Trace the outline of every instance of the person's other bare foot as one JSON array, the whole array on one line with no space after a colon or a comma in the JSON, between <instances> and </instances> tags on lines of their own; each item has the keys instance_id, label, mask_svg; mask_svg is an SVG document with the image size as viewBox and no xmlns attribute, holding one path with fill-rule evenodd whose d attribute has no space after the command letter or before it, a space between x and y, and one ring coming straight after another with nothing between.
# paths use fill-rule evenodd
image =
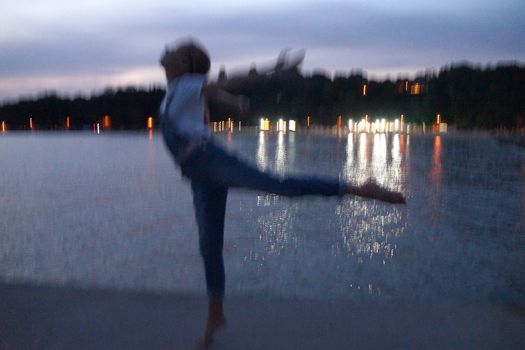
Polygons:
<instances>
[{"instance_id":1,"label":"person's other bare foot","mask_svg":"<svg viewBox=\"0 0 525 350\"><path fill-rule=\"evenodd\" d=\"M215 335L217 331L226 326L226 319L223 317L222 319L216 320L208 320L205 331L203 336L198 342L198 347L202 349L208 348L213 343L214 335Z\"/></svg>"},{"instance_id":2,"label":"person's other bare foot","mask_svg":"<svg viewBox=\"0 0 525 350\"><path fill-rule=\"evenodd\" d=\"M223 312L223 307L222 300L210 300L208 310L208 318L205 329L203 337L198 341L197 346L198 348L203 349L208 348L213 342L214 335L218 332L217 331L226 326L227 322Z\"/></svg>"},{"instance_id":3,"label":"person's other bare foot","mask_svg":"<svg viewBox=\"0 0 525 350\"><path fill-rule=\"evenodd\" d=\"M378 185L373 179L370 179L362 185L357 188L356 194L362 197L375 199L395 204L406 204L406 199L402 193L389 190Z\"/></svg>"}]
</instances>

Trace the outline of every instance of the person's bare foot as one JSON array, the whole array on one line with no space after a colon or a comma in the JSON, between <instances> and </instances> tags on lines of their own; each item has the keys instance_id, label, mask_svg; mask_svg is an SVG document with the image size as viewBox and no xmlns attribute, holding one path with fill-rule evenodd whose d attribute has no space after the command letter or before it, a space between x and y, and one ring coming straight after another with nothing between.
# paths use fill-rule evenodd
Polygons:
<instances>
[{"instance_id":1,"label":"person's bare foot","mask_svg":"<svg viewBox=\"0 0 525 350\"><path fill-rule=\"evenodd\" d=\"M223 307L222 300L210 300L208 310L208 318L205 329L203 337L198 341L197 346L198 348L203 349L208 348L213 342L214 336L217 332L217 331L226 326L227 322L223 312Z\"/></svg>"},{"instance_id":2,"label":"person's bare foot","mask_svg":"<svg viewBox=\"0 0 525 350\"><path fill-rule=\"evenodd\" d=\"M349 192L358 195L362 197L380 200L390 203L397 204L406 204L406 199L402 193L389 190L378 185L373 179L370 179L362 185L356 188L352 186L350 186Z\"/></svg>"},{"instance_id":3,"label":"person's bare foot","mask_svg":"<svg viewBox=\"0 0 525 350\"><path fill-rule=\"evenodd\" d=\"M208 320L205 331L203 336L198 342L198 347L202 349L208 348L213 343L214 335L215 335L217 331L226 326L226 318L222 317L224 318L222 318L218 320Z\"/></svg>"}]
</instances>

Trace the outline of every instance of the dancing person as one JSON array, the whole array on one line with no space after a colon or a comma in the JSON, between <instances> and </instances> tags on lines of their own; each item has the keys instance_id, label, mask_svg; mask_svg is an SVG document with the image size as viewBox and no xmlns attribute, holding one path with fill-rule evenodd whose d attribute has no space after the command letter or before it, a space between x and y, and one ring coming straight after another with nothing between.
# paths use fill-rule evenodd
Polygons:
<instances>
[{"instance_id":1,"label":"dancing person","mask_svg":"<svg viewBox=\"0 0 525 350\"><path fill-rule=\"evenodd\" d=\"M210 67L210 59L204 48L192 39L172 47L167 47L162 56L160 62L165 71L167 82L166 94L160 109L162 131L165 143L182 173L191 183L196 220L198 228L200 253L203 258L208 298L208 315L206 327L200 344L205 347L211 343L217 330L226 323L223 308L223 302L225 286L225 275L222 255L226 201L229 188L243 188L263 191L285 196L321 195L328 196L341 196L347 194L376 199L392 203L404 203L405 199L402 194L384 189L371 180L360 186L344 183L336 179L307 177L288 177L280 178L270 173L260 171L256 167L241 160L234 154L225 150L214 141L205 122L208 111L208 103L218 103L227 105L245 113L250 106L247 97L231 95L227 90L233 88L237 88L253 83L257 76L241 76L212 84L206 83L206 77ZM258 72L258 76L286 77L288 73L296 71L304 56L304 51L290 59L287 51L283 51L274 66Z\"/></svg>"}]
</instances>

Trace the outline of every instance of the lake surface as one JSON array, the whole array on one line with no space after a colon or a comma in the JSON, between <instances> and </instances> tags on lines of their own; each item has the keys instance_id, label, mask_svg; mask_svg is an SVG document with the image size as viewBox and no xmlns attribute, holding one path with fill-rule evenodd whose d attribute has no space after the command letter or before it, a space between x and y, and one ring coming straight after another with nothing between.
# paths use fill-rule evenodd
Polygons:
<instances>
[{"instance_id":1,"label":"lake surface","mask_svg":"<svg viewBox=\"0 0 525 350\"><path fill-rule=\"evenodd\" d=\"M349 196L340 199L308 197L293 199L251 191L229 191L224 251L227 277L227 294L323 299L347 299L412 300L426 302L497 302L525 304L525 150L496 142L492 137L476 134L412 135L358 134L326 135L306 133L247 133L216 134L216 138L262 169L282 174L312 174L338 177L360 184L372 175L379 183L407 194L408 205L395 206ZM197 247L197 235L189 186L176 169L157 133L10 133L0 136L0 279L7 282L22 281L51 284L126 289L144 289L199 294L205 294L203 269Z\"/></svg>"}]
</instances>

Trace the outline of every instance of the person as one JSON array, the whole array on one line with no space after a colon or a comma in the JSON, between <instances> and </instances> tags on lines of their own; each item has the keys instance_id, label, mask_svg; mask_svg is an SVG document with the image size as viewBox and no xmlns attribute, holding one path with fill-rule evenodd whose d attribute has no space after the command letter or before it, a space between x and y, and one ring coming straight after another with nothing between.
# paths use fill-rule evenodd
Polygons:
<instances>
[{"instance_id":1,"label":"person","mask_svg":"<svg viewBox=\"0 0 525 350\"><path fill-rule=\"evenodd\" d=\"M360 186L340 182L336 179L308 177L288 177L280 178L270 173L260 171L256 167L241 160L234 154L227 151L214 141L205 122L209 103L220 103L234 108L243 113L250 107L247 98L230 94L227 89L245 86L262 76L280 77L286 79L287 75L296 71L304 56L304 51L290 58L288 50L282 51L273 67L258 71L258 76L248 75L235 77L212 84L205 81L210 67L210 59L203 46L193 40L188 40L173 47L167 47L161 56L160 63L164 69L167 81L166 93L160 109L161 119L161 128L165 143L184 177L190 180L199 238L199 248L204 264L208 301L208 317L204 333L200 344L205 347L211 344L215 332L226 323L223 308L225 281L224 265L222 257L226 202L229 188L243 188L263 191L285 196L321 195L328 196L340 196L348 194L377 199L392 203L405 203L403 194L386 190L371 180Z\"/></svg>"}]
</instances>

